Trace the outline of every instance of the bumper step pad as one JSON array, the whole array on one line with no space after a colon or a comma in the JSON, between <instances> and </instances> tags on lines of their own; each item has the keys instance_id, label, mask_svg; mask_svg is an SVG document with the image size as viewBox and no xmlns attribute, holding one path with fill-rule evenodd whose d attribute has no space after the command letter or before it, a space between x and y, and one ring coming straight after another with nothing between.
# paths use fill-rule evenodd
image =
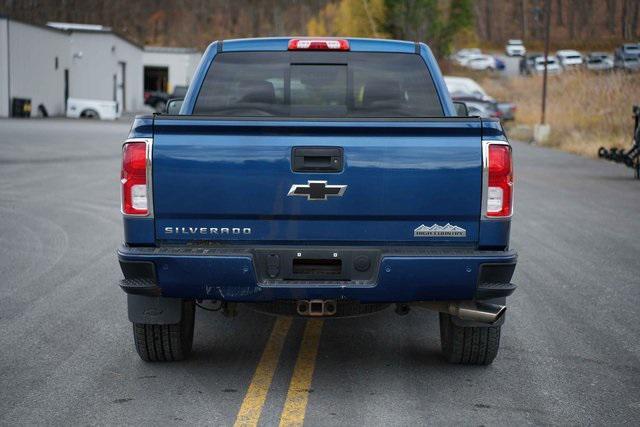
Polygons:
<instances>
[{"instance_id":1,"label":"bumper step pad","mask_svg":"<svg viewBox=\"0 0 640 427\"><path fill-rule=\"evenodd\" d=\"M154 280L150 278L129 278L127 279L122 279L120 282L120 286L124 292L129 294L151 296L161 296L161 290L156 284Z\"/></svg>"},{"instance_id":2,"label":"bumper step pad","mask_svg":"<svg viewBox=\"0 0 640 427\"><path fill-rule=\"evenodd\" d=\"M510 295L514 292L517 287L514 283L480 283L476 292L476 299L490 299L495 298L506 297Z\"/></svg>"}]
</instances>

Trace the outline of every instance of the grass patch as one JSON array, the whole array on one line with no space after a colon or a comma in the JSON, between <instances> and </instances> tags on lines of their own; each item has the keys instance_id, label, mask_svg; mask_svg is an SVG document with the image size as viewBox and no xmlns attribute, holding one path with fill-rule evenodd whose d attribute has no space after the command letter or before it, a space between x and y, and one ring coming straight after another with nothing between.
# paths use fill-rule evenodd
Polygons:
<instances>
[{"instance_id":1,"label":"grass patch","mask_svg":"<svg viewBox=\"0 0 640 427\"><path fill-rule=\"evenodd\" d=\"M633 134L632 106L640 103L640 73L612 72L600 74L581 69L549 77L548 84L547 113L547 121L551 126L550 139L544 144L569 152L596 158L599 146L626 148L630 147ZM506 125L510 138L527 140L531 138L533 125L539 123L541 110L542 76L505 78L494 75L485 75L476 79L489 94L499 100L509 101L517 104L516 121Z\"/></svg>"}]
</instances>

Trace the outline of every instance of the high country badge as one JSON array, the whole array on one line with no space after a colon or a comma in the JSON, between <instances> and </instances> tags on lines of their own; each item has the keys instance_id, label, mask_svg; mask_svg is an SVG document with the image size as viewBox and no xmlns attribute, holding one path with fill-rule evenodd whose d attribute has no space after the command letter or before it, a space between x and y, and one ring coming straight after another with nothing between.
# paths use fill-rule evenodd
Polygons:
<instances>
[{"instance_id":1,"label":"high country badge","mask_svg":"<svg viewBox=\"0 0 640 427\"><path fill-rule=\"evenodd\" d=\"M431 226L427 226L423 224L418 227L414 230L414 237L466 237L466 230L458 226L450 225L452 224L448 223L444 226L436 224Z\"/></svg>"}]
</instances>

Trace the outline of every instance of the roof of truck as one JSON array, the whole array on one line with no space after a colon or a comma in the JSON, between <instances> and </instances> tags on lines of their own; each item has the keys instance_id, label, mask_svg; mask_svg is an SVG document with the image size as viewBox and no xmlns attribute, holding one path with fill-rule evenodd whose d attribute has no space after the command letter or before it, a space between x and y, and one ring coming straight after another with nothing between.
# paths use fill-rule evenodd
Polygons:
<instances>
[{"instance_id":1,"label":"roof of truck","mask_svg":"<svg viewBox=\"0 0 640 427\"><path fill-rule=\"evenodd\" d=\"M222 40L222 52L245 51L287 51L289 40L296 39L311 39L326 40L330 39L347 40L350 46L350 51L386 52L409 53L416 53L416 42L406 41L381 39L342 37L276 37L236 39Z\"/></svg>"}]
</instances>

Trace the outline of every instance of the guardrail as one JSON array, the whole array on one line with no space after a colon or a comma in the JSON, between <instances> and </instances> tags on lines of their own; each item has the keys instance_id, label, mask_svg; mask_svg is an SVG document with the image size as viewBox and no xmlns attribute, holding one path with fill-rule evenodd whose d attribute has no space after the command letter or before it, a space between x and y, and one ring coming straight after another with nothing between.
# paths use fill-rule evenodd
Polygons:
<instances>
[{"instance_id":1,"label":"guardrail","mask_svg":"<svg viewBox=\"0 0 640 427\"><path fill-rule=\"evenodd\" d=\"M634 128L633 146L628 150L614 148L606 149L605 147L601 147L598 151L598 157L619 163L623 163L627 166L633 168L635 171L635 178L640 180L640 106L637 105L633 106Z\"/></svg>"}]
</instances>

